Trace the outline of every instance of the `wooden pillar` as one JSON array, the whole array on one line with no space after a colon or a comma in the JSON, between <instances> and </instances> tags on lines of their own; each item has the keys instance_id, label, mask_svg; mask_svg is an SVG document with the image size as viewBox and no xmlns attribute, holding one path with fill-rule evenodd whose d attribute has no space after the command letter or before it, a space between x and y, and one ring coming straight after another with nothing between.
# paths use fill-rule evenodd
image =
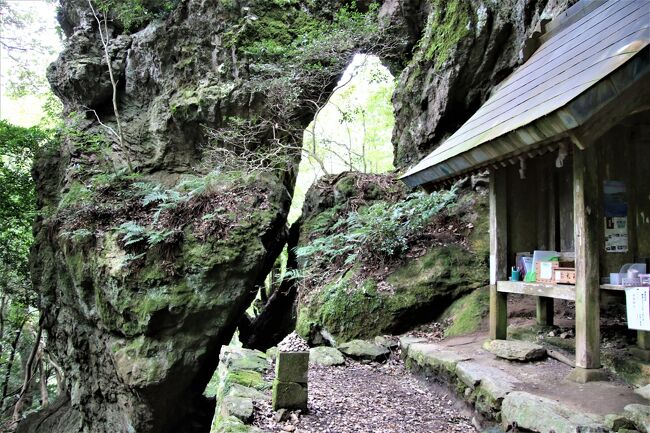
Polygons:
<instances>
[{"instance_id":1,"label":"wooden pillar","mask_svg":"<svg viewBox=\"0 0 650 433\"><path fill-rule=\"evenodd\" d=\"M505 169L491 171L490 178L489 209L490 233L490 313L489 318L490 330L489 335L491 339L507 339L507 293L497 292L496 282L507 280L508 271L507 254L507 199L506 195L507 173Z\"/></svg>"},{"instance_id":2,"label":"wooden pillar","mask_svg":"<svg viewBox=\"0 0 650 433\"><path fill-rule=\"evenodd\" d=\"M650 350L650 331L637 331L637 347L643 350Z\"/></svg>"},{"instance_id":3,"label":"wooden pillar","mask_svg":"<svg viewBox=\"0 0 650 433\"><path fill-rule=\"evenodd\" d=\"M637 333L637 347L630 348L630 352L632 356L636 358L646 362L650 362L650 331L642 331L638 330Z\"/></svg>"},{"instance_id":4,"label":"wooden pillar","mask_svg":"<svg viewBox=\"0 0 650 433\"><path fill-rule=\"evenodd\" d=\"M541 326L553 326L554 322L554 299L552 298L539 296L537 299L537 306L536 310L537 324Z\"/></svg>"},{"instance_id":5,"label":"wooden pillar","mask_svg":"<svg viewBox=\"0 0 650 433\"><path fill-rule=\"evenodd\" d=\"M548 164L539 164L537 183L540 185L540 200L537 201L538 214L537 219L538 240L537 244L539 250L556 250L556 207L555 184L555 167L552 167ZM549 297L540 297L536 298L536 312L537 324L541 326L552 326L554 323L554 299Z\"/></svg>"},{"instance_id":6,"label":"wooden pillar","mask_svg":"<svg viewBox=\"0 0 650 433\"><path fill-rule=\"evenodd\" d=\"M595 369L600 368L600 352L599 255L598 235L599 231L598 210L599 202L598 197L599 189L597 161L594 157L594 149L590 148L583 151L576 149L574 153L573 164L573 183L576 267L576 297L575 306L576 312L575 321L576 343L576 367L584 369Z\"/></svg>"}]
</instances>

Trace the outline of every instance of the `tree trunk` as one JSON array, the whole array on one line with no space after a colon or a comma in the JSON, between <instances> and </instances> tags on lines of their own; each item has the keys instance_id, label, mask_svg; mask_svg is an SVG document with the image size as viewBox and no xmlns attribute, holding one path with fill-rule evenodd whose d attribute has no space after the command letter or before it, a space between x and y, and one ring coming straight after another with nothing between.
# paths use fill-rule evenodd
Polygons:
<instances>
[{"instance_id":1,"label":"tree trunk","mask_svg":"<svg viewBox=\"0 0 650 433\"><path fill-rule=\"evenodd\" d=\"M45 362L42 352L39 358L39 367L40 377L39 381L40 383L41 405L42 408L46 408L49 404L49 395L47 386L48 374L48 369Z\"/></svg>"},{"instance_id":2,"label":"tree trunk","mask_svg":"<svg viewBox=\"0 0 650 433\"><path fill-rule=\"evenodd\" d=\"M23 383L18 400L14 406L13 419L16 423L20 420L33 376L33 366L40 354L42 355L41 346L41 339L43 328L43 318L41 317L33 348L29 356L25 366Z\"/></svg>"},{"instance_id":3,"label":"tree trunk","mask_svg":"<svg viewBox=\"0 0 650 433\"><path fill-rule=\"evenodd\" d=\"M10 355L7 363L6 368L5 376L2 387L2 408L4 409L5 405L5 401L7 397L8 393L8 389L11 372L15 358L15 356L20 338L21 337L23 328L26 322L26 318L21 324L19 328L16 330L16 334L12 342Z\"/></svg>"},{"instance_id":4,"label":"tree trunk","mask_svg":"<svg viewBox=\"0 0 650 433\"><path fill-rule=\"evenodd\" d=\"M276 286L276 290L271 294L258 315L254 318L244 316L239 324L240 339L244 347L257 349L263 351L277 344L295 328L295 302L297 294L297 285L295 281L286 279ZM293 248L297 245L299 233L299 224L293 224L290 230L288 242L288 258L287 269L296 269L297 263Z\"/></svg>"}]
</instances>

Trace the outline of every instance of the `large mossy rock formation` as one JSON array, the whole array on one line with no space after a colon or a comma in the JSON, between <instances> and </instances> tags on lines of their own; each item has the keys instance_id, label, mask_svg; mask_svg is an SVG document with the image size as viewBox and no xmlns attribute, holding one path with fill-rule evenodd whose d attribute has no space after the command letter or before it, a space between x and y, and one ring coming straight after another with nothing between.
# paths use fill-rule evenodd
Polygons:
<instances>
[{"instance_id":1,"label":"large mossy rock formation","mask_svg":"<svg viewBox=\"0 0 650 433\"><path fill-rule=\"evenodd\" d=\"M389 56L392 48L380 40L375 10L365 2L349 8L344 1L239 1L203 0L134 2L123 0L92 2L109 6L109 22L104 32L116 87L112 86L96 20L86 0L63 0L59 19L68 39L65 50L47 72L54 91L63 100L66 123L60 147L41 157L34 170L41 213L35 227L36 244L33 251L33 280L39 292L49 351L65 371L69 402L62 403L59 411L32 415L19 426L20 432L151 433L207 431L215 404L201 396L218 363L219 347L228 341L286 241L286 220L302 135L319 104L326 100L354 53L362 48ZM120 135L114 103L118 106L123 140ZM64 415L67 422L53 422Z\"/></svg>"},{"instance_id":2,"label":"large mossy rock formation","mask_svg":"<svg viewBox=\"0 0 650 433\"><path fill-rule=\"evenodd\" d=\"M458 198L422 229L422 235L415 234L405 254L383 260L377 251L362 255L352 264L343 265L337 273L339 263L331 263L331 276L312 285L307 281L299 296L297 329L300 334L314 342L340 343L355 339L367 339L380 335L401 333L416 325L436 319L453 300L487 284L488 272L488 257L486 195L484 190L480 192L465 190L458 193ZM324 179L308 192L300 225L300 246L314 245L322 237L337 230L335 226L351 212L382 203L397 203L405 198L401 185L388 176L364 175L350 173ZM307 278L312 274L320 275L324 269L311 269L312 264L301 263Z\"/></svg>"},{"instance_id":3,"label":"large mossy rock formation","mask_svg":"<svg viewBox=\"0 0 650 433\"><path fill-rule=\"evenodd\" d=\"M286 214L295 177L292 169L295 153L284 152L282 161L261 159L272 169L259 177L213 169L238 147L245 146L244 155L277 155L278 143L297 146L318 105L324 103L355 51L375 52L397 69L409 59L412 46L418 42L415 57L401 76L395 100L397 161L400 168L417 160L470 115L491 89L516 63L515 53L543 13L561 0L513 0L509 2L386 0L379 12L380 26L374 14L364 15L344 6L353 2L342 0L201 0L101 1L109 7L108 48L116 89L111 83L96 22L85 0L62 0L59 19L68 39L63 53L47 72L54 91L63 101L68 122L61 146L41 158L34 171L41 213L35 227L36 244L33 251L33 280L39 292L49 350L66 374L68 395L44 412L29 416L19 427L18 432L155 433L206 431L215 406L201 395L216 366L219 347L227 342L284 242ZM445 299L472 286L473 275L445 275L448 264L468 259L453 246L438 257L415 258L410 266L447 280ZM428 292L427 285L413 275L395 277L395 286ZM113 102L118 106L123 133L120 141L109 130L118 131ZM368 281L369 307L384 295L373 296L373 282ZM392 309L394 316L405 314L401 302ZM372 3L358 0L362 13ZM462 31L437 31L440 25ZM372 329L387 327L377 322Z\"/></svg>"}]
</instances>

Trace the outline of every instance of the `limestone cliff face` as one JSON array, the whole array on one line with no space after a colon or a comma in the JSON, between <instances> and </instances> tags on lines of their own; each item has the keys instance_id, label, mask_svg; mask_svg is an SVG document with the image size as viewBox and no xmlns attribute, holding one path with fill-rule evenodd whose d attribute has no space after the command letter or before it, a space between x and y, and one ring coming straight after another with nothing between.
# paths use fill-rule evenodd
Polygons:
<instances>
[{"instance_id":1,"label":"limestone cliff face","mask_svg":"<svg viewBox=\"0 0 650 433\"><path fill-rule=\"evenodd\" d=\"M67 118L61 146L39 159L34 170L41 213L35 227L36 244L33 250L33 283L39 291L49 349L66 373L69 399L29 418L18 427L21 432L150 433L208 432L214 406L201 395L217 365L220 346L228 341L286 240L286 218L295 176L296 148L316 108L325 100L357 48L380 48L376 12L346 8L341 1L192 0L142 2L151 9L126 32L118 14L112 14L108 27L110 66L117 82L116 95L124 140L119 140L111 83L97 25L86 0L63 0L60 19L68 38L65 49L47 73L54 90L64 103ZM109 1L115 8L129 2Z\"/></svg>"},{"instance_id":2,"label":"limestone cliff face","mask_svg":"<svg viewBox=\"0 0 650 433\"><path fill-rule=\"evenodd\" d=\"M421 34L413 52L413 58L401 74L393 100L396 118L393 140L395 151L395 166L403 168L414 165L460 127L488 98L492 89L505 78L521 63L520 52L527 39L542 28L542 21L552 19L576 1L574 0L510 0L500 1L478 0L431 0L418 2L418 7L410 1L411 11L417 10L422 19Z\"/></svg>"}]
</instances>

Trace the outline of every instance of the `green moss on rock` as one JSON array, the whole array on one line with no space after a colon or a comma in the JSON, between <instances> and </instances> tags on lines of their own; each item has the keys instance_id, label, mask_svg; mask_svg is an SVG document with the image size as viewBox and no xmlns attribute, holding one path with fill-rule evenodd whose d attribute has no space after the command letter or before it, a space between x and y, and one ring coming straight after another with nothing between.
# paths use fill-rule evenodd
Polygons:
<instances>
[{"instance_id":1,"label":"green moss on rock","mask_svg":"<svg viewBox=\"0 0 650 433\"><path fill-rule=\"evenodd\" d=\"M486 317L489 311L489 287L484 287L475 290L471 293L456 300L445 310L440 319L443 320L447 319L451 320L451 325L445 329L445 336L448 337L472 333L480 329L484 318Z\"/></svg>"},{"instance_id":2,"label":"green moss on rock","mask_svg":"<svg viewBox=\"0 0 650 433\"><path fill-rule=\"evenodd\" d=\"M325 329L334 336L337 341L347 341L355 339L366 339L379 335L402 332L415 324L435 319L442 312L441 307L462 294L480 287L486 283L487 269L482 261L477 261L474 254L456 245L434 248L421 258L409 261L385 278L391 289L379 290L377 282L371 278L364 281L357 286L354 278L358 269L353 269L339 280L326 286L303 301L298 313L297 331L304 337L311 338L319 329Z\"/></svg>"},{"instance_id":3,"label":"green moss on rock","mask_svg":"<svg viewBox=\"0 0 650 433\"><path fill-rule=\"evenodd\" d=\"M473 17L473 12L471 8L471 4L465 0L434 0L432 10L429 16L426 28L423 36L419 43L419 47L422 51L422 55L426 60L435 62L435 69L437 70L441 68L449 57L456 45L466 36L470 33Z\"/></svg>"},{"instance_id":4,"label":"green moss on rock","mask_svg":"<svg viewBox=\"0 0 650 433\"><path fill-rule=\"evenodd\" d=\"M259 390L268 389L268 384L264 380L262 374L256 371L250 370L236 370L228 372L224 381L227 384L237 384Z\"/></svg>"}]
</instances>

